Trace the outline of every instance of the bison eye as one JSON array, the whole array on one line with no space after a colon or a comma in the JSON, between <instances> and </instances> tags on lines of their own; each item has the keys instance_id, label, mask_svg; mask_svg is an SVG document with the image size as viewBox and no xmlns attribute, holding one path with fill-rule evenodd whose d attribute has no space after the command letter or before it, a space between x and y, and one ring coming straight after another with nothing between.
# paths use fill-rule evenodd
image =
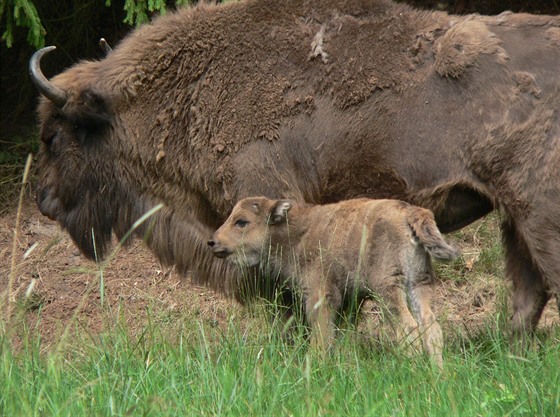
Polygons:
<instances>
[{"instance_id":1,"label":"bison eye","mask_svg":"<svg viewBox=\"0 0 560 417\"><path fill-rule=\"evenodd\" d=\"M61 136L59 132L56 132L51 135L42 138L42 139L49 151L56 153L59 153L61 149Z\"/></svg>"},{"instance_id":2,"label":"bison eye","mask_svg":"<svg viewBox=\"0 0 560 417\"><path fill-rule=\"evenodd\" d=\"M249 221L242 219L238 219L234 224L235 227L242 228L246 227L249 223Z\"/></svg>"}]
</instances>

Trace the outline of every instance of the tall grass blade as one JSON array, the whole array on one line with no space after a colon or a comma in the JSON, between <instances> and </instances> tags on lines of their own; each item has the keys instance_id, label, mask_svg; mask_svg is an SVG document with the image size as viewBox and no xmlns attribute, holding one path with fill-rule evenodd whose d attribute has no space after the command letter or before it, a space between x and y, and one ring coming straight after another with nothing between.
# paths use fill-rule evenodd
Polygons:
<instances>
[{"instance_id":1,"label":"tall grass blade","mask_svg":"<svg viewBox=\"0 0 560 417\"><path fill-rule=\"evenodd\" d=\"M11 321L12 309L13 286L17 272L17 265L16 258L18 237L19 229L24 197L33 157L30 153L27 158L23 174L18 202L16 217L16 221L14 229L12 250L11 257L11 263L8 286L6 300L6 329L9 330Z\"/></svg>"}]
</instances>

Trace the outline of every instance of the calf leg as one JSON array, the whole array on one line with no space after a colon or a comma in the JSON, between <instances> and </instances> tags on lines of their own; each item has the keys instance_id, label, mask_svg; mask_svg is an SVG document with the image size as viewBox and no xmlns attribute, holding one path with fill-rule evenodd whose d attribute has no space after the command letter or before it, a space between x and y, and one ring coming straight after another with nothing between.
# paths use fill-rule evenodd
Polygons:
<instances>
[{"instance_id":1,"label":"calf leg","mask_svg":"<svg viewBox=\"0 0 560 417\"><path fill-rule=\"evenodd\" d=\"M419 325L419 329L420 335L425 352L429 355L440 368L443 366L442 352L443 344L443 337L441 328L431 308L431 301L433 289L433 275L430 265L430 270L419 276L415 276L413 280L407 280L407 293L411 309L415 318Z\"/></svg>"},{"instance_id":2,"label":"calf leg","mask_svg":"<svg viewBox=\"0 0 560 417\"><path fill-rule=\"evenodd\" d=\"M399 279L399 283L392 286L384 292L383 297L386 304L386 307L389 312L391 323L394 329L398 341L406 341L408 353L411 353L410 348L412 347L414 351L420 351L421 344L418 323L412 315L408 307L406 293L401 283L405 279Z\"/></svg>"},{"instance_id":3,"label":"calf leg","mask_svg":"<svg viewBox=\"0 0 560 417\"><path fill-rule=\"evenodd\" d=\"M307 281L311 284L306 291L305 308L306 318L311 329L311 346L317 350L325 352L333 345L335 337L335 317L342 304L341 295L337 289L328 285L325 278L315 276L312 278L307 274Z\"/></svg>"},{"instance_id":4,"label":"calf leg","mask_svg":"<svg viewBox=\"0 0 560 417\"><path fill-rule=\"evenodd\" d=\"M433 291L434 275L430 257L426 252L422 246L414 246L408 251L403 259L403 268L405 272L405 285L408 302L414 317L419 326L419 330L420 336L424 350L434 361L441 369L443 362L442 358L443 338L442 331L431 308L431 300Z\"/></svg>"}]
</instances>

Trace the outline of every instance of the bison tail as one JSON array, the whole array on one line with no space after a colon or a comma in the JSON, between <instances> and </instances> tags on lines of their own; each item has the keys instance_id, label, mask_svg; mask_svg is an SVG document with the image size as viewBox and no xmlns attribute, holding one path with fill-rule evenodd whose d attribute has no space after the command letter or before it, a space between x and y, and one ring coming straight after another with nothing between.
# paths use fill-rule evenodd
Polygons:
<instances>
[{"instance_id":1,"label":"bison tail","mask_svg":"<svg viewBox=\"0 0 560 417\"><path fill-rule=\"evenodd\" d=\"M441 260L452 260L459 256L460 251L446 242L437 226L432 212L423 208L415 207L409 208L408 219L408 223L414 237L418 241L422 244L427 252L434 258Z\"/></svg>"}]
</instances>

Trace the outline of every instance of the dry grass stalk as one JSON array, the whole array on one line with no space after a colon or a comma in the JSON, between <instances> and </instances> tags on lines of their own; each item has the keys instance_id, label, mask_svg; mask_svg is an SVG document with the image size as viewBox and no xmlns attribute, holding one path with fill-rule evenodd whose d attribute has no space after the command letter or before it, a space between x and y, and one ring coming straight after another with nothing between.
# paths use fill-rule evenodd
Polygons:
<instances>
[{"instance_id":1,"label":"dry grass stalk","mask_svg":"<svg viewBox=\"0 0 560 417\"><path fill-rule=\"evenodd\" d=\"M11 321L12 305L12 294L13 286L17 270L17 266L16 257L18 234L23 202L25 191L28 181L29 174L33 157L32 154L29 154L26 161L21 184L19 197L16 218L16 224L14 228L12 252L11 257L11 263L8 287L7 289L6 306L6 317L7 329L9 329L10 319Z\"/></svg>"}]
</instances>

